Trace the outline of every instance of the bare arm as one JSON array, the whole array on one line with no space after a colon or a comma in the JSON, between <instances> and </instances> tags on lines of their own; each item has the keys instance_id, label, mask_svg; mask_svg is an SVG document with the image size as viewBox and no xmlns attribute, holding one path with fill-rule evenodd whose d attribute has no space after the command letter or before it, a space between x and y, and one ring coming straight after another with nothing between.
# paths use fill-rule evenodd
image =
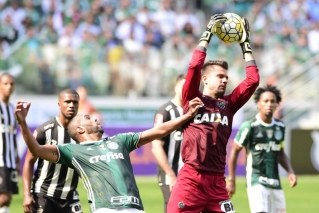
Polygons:
<instances>
[{"instance_id":1,"label":"bare arm","mask_svg":"<svg viewBox=\"0 0 319 213\"><path fill-rule=\"evenodd\" d=\"M29 110L31 103L27 103L26 107L24 107L25 101L18 101L15 112L15 115L17 119L25 142L33 156L38 157L51 162L57 162L59 157L59 154L57 150L57 147L53 145L39 145L29 128L25 119Z\"/></svg>"},{"instance_id":2,"label":"bare arm","mask_svg":"<svg viewBox=\"0 0 319 213\"><path fill-rule=\"evenodd\" d=\"M234 195L236 190L236 172L237 160L239 152L244 148L235 143L233 143L232 146L232 148L230 152L228 165L229 175L227 186L227 190L230 197Z\"/></svg>"},{"instance_id":3,"label":"bare arm","mask_svg":"<svg viewBox=\"0 0 319 213\"><path fill-rule=\"evenodd\" d=\"M279 162L280 160L280 164L288 173L288 177L290 184L290 186L291 188L297 185L297 178L292 167L288 158L283 149L281 149L280 152L280 157Z\"/></svg>"},{"instance_id":4,"label":"bare arm","mask_svg":"<svg viewBox=\"0 0 319 213\"><path fill-rule=\"evenodd\" d=\"M33 171L34 165L36 161L38 158L32 155L30 151L28 149L26 156L23 168L23 172L22 177L23 184L24 200L23 204L24 212L27 213L32 212L33 209L34 211L33 204L36 201L34 201L31 194L31 184L33 175Z\"/></svg>"},{"instance_id":5,"label":"bare arm","mask_svg":"<svg viewBox=\"0 0 319 213\"><path fill-rule=\"evenodd\" d=\"M189 101L189 108L188 112L180 117L161 124L156 126L151 129L142 132L140 139L137 145L137 147L139 147L156 139L161 138L165 136L170 133L184 124L193 117L195 116L199 108L203 104L201 100L197 97Z\"/></svg>"},{"instance_id":6,"label":"bare arm","mask_svg":"<svg viewBox=\"0 0 319 213\"><path fill-rule=\"evenodd\" d=\"M162 168L166 175L168 175L170 179L170 190L172 190L172 187L175 185L176 181L176 177L175 173L172 169L168 162L168 161L167 157L163 148L164 142L160 140L154 140L152 143L152 152L159 166Z\"/></svg>"}]
</instances>

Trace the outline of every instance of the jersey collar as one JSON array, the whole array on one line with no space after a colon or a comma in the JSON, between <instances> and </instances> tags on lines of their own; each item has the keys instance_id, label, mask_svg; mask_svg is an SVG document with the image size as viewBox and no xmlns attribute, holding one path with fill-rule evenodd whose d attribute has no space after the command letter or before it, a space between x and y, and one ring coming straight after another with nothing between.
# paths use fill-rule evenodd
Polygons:
<instances>
[{"instance_id":1,"label":"jersey collar","mask_svg":"<svg viewBox=\"0 0 319 213\"><path fill-rule=\"evenodd\" d=\"M274 125L275 121L273 117L272 118L272 122L269 124L262 121L260 117L260 113L259 112L256 116L256 118L260 123L262 125L268 127Z\"/></svg>"}]
</instances>

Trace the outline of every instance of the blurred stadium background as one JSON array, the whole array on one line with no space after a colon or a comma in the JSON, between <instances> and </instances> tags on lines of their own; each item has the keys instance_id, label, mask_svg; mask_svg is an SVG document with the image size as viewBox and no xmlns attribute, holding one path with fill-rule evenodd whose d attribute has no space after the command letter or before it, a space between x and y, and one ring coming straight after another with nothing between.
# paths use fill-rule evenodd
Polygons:
<instances>
[{"instance_id":1,"label":"blurred stadium background","mask_svg":"<svg viewBox=\"0 0 319 213\"><path fill-rule=\"evenodd\" d=\"M210 16L217 13L233 12L248 19L251 27L251 45L261 74L261 85L268 83L277 85L281 89L283 96L283 102L275 115L287 124L286 141L286 151L292 162L297 174L310 174L318 176L319 166L319 24L319 0L313 0L143 0L0 0L0 72L8 72L16 77L16 90L11 100L14 104L17 99L32 100L32 106L28 120L32 129L57 114L57 92L68 87L75 88L82 85L87 88L90 102L102 113L106 134L110 135L126 131L141 131L152 126L153 118L156 109L173 95L172 85L177 74L185 73L193 51ZM241 50L238 44L224 44L214 36L209 47L207 59L226 59L230 64L228 93L245 77L244 66ZM132 153L132 161L136 175L154 175L156 171L155 161L148 145ZM251 117L257 112L254 103L251 99L235 116L234 133L243 120ZM19 135L19 151L23 160L25 153L24 142ZM241 155L239 174L244 174L244 159Z\"/></svg>"}]
</instances>

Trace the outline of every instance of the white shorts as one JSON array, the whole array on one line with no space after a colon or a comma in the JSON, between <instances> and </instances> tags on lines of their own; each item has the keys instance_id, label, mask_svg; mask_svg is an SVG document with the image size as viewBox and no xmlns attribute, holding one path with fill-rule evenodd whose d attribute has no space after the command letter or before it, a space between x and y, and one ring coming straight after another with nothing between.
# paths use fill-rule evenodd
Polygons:
<instances>
[{"instance_id":1,"label":"white shorts","mask_svg":"<svg viewBox=\"0 0 319 213\"><path fill-rule=\"evenodd\" d=\"M100 208L96 210L92 213L145 213L145 212L134 208L130 208L116 209L102 208Z\"/></svg>"},{"instance_id":2,"label":"white shorts","mask_svg":"<svg viewBox=\"0 0 319 213\"><path fill-rule=\"evenodd\" d=\"M257 185L250 187L247 189L248 197L251 213L261 212L274 213L286 213L286 210L285 197L282 189L269 189L262 185Z\"/></svg>"}]
</instances>

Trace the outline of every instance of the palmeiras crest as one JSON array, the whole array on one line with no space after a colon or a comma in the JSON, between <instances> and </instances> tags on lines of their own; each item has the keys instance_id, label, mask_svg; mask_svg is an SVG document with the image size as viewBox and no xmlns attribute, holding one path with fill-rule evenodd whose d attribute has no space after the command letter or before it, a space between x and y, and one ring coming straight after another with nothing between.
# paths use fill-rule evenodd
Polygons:
<instances>
[{"instance_id":1,"label":"palmeiras crest","mask_svg":"<svg viewBox=\"0 0 319 213\"><path fill-rule=\"evenodd\" d=\"M277 127L275 131L274 136L276 140L282 140L283 136L283 132L281 131L279 127Z\"/></svg>"}]
</instances>

